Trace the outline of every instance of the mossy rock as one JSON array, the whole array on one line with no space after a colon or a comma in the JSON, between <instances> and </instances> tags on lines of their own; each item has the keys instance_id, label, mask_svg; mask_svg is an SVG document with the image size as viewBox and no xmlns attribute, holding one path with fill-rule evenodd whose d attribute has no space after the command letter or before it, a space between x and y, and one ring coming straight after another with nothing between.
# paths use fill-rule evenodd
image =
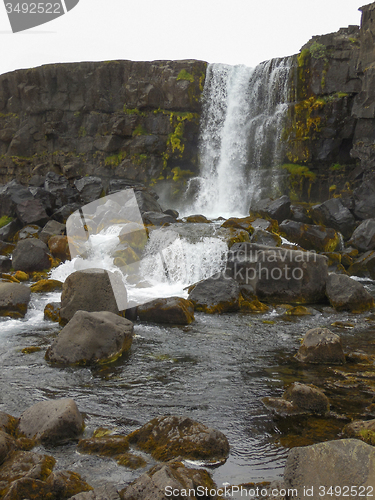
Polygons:
<instances>
[{"instance_id":1,"label":"mossy rock","mask_svg":"<svg viewBox=\"0 0 375 500\"><path fill-rule=\"evenodd\" d=\"M175 416L164 416L155 418L141 428L128 435L129 443L134 445L143 451L151 454L156 460L165 461L178 457L195 460L203 460L213 462L224 462L229 454L229 444L225 435L218 431L205 426L188 418Z\"/></svg>"},{"instance_id":2,"label":"mossy rock","mask_svg":"<svg viewBox=\"0 0 375 500\"><path fill-rule=\"evenodd\" d=\"M129 442L127 437L123 436L104 436L99 438L92 438L82 439L79 441L77 449L82 453L99 455L113 457L123 454L129 450Z\"/></svg>"},{"instance_id":3,"label":"mossy rock","mask_svg":"<svg viewBox=\"0 0 375 500\"><path fill-rule=\"evenodd\" d=\"M255 218L250 216L251 217L239 218L230 218L225 221L221 226L223 228L232 228L244 230L251 234L254 232L254 228L252 225L253 221L254 223Z\"/></svg>"},{"instance_id":4,"label":"mossy rock","mask_svg":"<svg viewBox=\"0 0 375 500\"><path fill-rule=\"evenodd\" d=\"M284 315L287 316L304 316L311 315L312 313L310 309L304 306L300 306L302 305L294 307L293 307L285 312Z\"/></svg>"},{"instance_id":5,"label":"mossy rock","mask_svg":"<svg viewBox=\"0 0 375 500\"><path fill-rule=\"evenodd\" d=\"M24 282L29 280L30 278L28 274L22 271L16 271L13 276L19 282Z\"/></svg>"},{"instance_id":6,"label":"mossy rock","mask_svg":"<svg viewBox=\"0 0 375 500\"><path fill-rule=\"evenodd\" d=\"M147 464L146 460L139 456L135 455L131 453L127 453L123 454L116 457L116 460L118 464L134 470L145 467Z\"/></svg>"},{"instance_id":7,"label":"mossy rock","mask_svg":"<svg viewBox=\"0 0 375 500\"><path fill-rule=\"evenodd\" d=\"M212 221L208 219L203 215L202 215L196 214L198 215L192 215L185 218L185 221L188 223L211 223Z\"/></svg>"},{"instance_id":8,"label":"mossy rock","mask_svg":"<svg viewBox=\"0 0 375 500\"><path fill-rule=\"evenodd\" d=\"M6 281L9 282L15 283L19 284L21 282L16 277L9 274L3 273L2 275L1 273L1 278Z\"/></svg>"},{"instance_id":9,"label":"mossy rock","mask_svg":"<svg viewBox=\"0 0 375 500\"><path fill-rule=\"evenodd\" d=\"M242 312L259 313L265 313L269 311L269 306L261 302L257 299L250 301L242 299L242 301L240 298L240 311Z\"/></svg>"},{"instance_id":10,"label":"mossy rock","mask_svg":"<svg viewBox=\"0 0 375 500\"><path fill-rule=\"evenodd\" d=\"M23 348L21 352L24 354L30 354L41 351L41 347L37 346L29 346L31 347L27 347Z\"/></svg>"},{"instance_id":11,"label":"mossy rock","mask_svg":"<svg viewBox=\"0 0 375 500\"><path fill-rule=\"evenodd\" d=\"M54 302L46 305L44 311L44 319L47 320L54 322L59 322L60 320L60 316L59 311L60 313L61 303L59 302Z\"/></svg>"},{"instance_id":12,"label":"mossy rock","mask_svg":"<svg viewBox=\"0 0 375 500\"><path fill-rule=\"evenodd\" d=\"M56 291L61 291L63 283L57 280L53 280L49 279L46 280L44 279L37 282L30 287L31 292L36 293L44 293Z\"/></svg>"},{"instance_id":13,"label":"mossy rock","mask_svg":"<svg viewBox=\"0 0 375 500\"><path fill-rule=\"evenodd\" d=\"M349 438L354 438L359 439L370 445L375 446L375 420L373 419L368 421L358 420L354 421L344 427L342 431L344 437Z\"/></svg>"}]
</instances>

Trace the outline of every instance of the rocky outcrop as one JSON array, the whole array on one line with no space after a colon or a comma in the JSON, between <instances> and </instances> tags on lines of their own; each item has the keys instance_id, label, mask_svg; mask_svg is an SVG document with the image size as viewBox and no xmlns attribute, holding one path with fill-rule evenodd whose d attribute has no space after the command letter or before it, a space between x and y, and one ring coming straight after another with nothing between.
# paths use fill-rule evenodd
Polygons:
<instances>
[{"instance_id":1,"label":"rocky outcrop","mask_svg":"<svg viewBox=\"0 0 375 500\"><path fill-rule=\"evenodd\" d=\"M115 177L131 179L149 184L168 179L174 180L174 188L183 185L187 177L195 172L197 167L197 145L200 111L200 97L205 79L206 63L199 60L142 62L120 61L55 64L3 74L0 78L0 182L4 183L14 178L25 180L52 171L63 174L72 181L87 174L99 178L97 184L82 180L76 187L84 200L91 200L94 192L100 192L100 181Z\"/></svg>"}]
</instances>

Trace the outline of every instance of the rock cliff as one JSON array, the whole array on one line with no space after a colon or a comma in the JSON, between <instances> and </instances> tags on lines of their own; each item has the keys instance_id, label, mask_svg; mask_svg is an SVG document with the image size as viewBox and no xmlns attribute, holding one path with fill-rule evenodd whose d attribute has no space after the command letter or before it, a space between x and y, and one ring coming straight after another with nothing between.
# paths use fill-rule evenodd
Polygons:
<instances>
[{"instance_id":1,"label":"rock cliff","mask_svg":"<svg viewBox=\"0 0 375 500\"><path fill-rule=\"evenodd\" d=\"M206 62L186 61L141 62L121 61L54 64L0 75L0 184L15 178L26 182L33 174L43 175L52 170L72 179L87 175L95 175L105 178L125 178L152 184L163 178L181 179L197 169L197 145L200 111L200 95L204 85Z\"/></svg>"}]
</instances>

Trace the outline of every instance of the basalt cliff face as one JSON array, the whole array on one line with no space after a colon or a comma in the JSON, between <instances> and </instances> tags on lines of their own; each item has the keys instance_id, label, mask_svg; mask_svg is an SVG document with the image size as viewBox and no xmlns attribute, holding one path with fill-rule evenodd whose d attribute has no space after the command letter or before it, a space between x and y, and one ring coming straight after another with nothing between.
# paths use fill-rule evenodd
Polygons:
<instances>
[{"instance_id":1,"label":"basalt cliff face","mask_svg":"<svg viewBox=\"0 0 375 500\"><path fill-rule=\"evenodd\" d=\"M290 172L289 187L290 195L312 201L317 201L336 196L347 198L353 196L353 190L375 170L375 2L362 8L362 18L361 27L353 26L341 29L336 33L314 37L304 46L296 57L291 74L290 95L291 104L283 134L286 150L286 161Z\"/></svg>"},{"instance_id":2,"label":"basalt cliff face","mask_svg":"<svg viewBox=\"0 0 375 500\"><path fill-rule=\"evenodd\" d=\"M24 182L37 173L42 176L51 170L63 174L69 179L92 175L108 178L119 177L152 184L164 178L174 178L178 180L197 171L197 146L200 111L200 97L205 80L206 63L198 61L161 61L147 62L111 61L48 65L28 70L20 70L0 76L0 182L4 183L14 178Z\"/></svg>"}]
</instances>

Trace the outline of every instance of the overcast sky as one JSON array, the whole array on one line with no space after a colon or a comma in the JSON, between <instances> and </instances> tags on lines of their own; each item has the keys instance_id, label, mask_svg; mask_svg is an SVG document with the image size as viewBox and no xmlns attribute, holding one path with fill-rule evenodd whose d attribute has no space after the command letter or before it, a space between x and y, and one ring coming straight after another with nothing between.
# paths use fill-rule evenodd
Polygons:
<instances>
[{"instance_id":1,"label":"overcast sky","mask_svg":"<svg viewBox=\"0 0 375 500\"><path fill-rule=\"evenodd\" d=\"M12 34L5 8L0 0L0 74L20 68L27 68L49 63L119 59L142 60L171 59L198 59L207 61L253 66L266 59L295 54L313 35L329 33L352 24L360 24L360 13L357 9L368 2L361 0L161 0L80 0L78 5L65 15L39 27L20 33Z\"/></svg>"}]
</instances>

